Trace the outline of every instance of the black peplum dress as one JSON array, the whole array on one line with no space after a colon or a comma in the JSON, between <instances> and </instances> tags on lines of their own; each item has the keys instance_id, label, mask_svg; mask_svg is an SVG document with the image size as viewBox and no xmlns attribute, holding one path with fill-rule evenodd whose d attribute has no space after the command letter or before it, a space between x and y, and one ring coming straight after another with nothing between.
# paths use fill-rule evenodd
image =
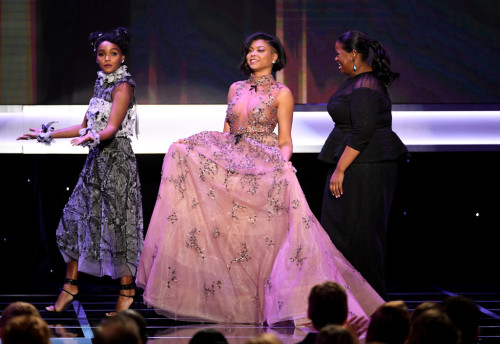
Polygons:
<instances>
[{"instance_id":1,"label":"black peplum dress","mask_svg":"<svg viewBox=\"0 0 500 344\"><path fill-rule=\"evenodd\" d=\"M367 280L381 296L387 299L385 285L385 253L387 225L396 184L398 167L398 161L403 160L408 156L408 150L392 128L391 101L386 88L377 78L374 72L367 72L346 80L328 102L327 109L335 124L320 153L318 159L332 165L327 176L322 205L321 223L335 245L351 263ZM344 194L339 198L332 196L329 187L329 181L346 146L361 152L345 172L343 187Z\"/></svg>"}]
</instances>

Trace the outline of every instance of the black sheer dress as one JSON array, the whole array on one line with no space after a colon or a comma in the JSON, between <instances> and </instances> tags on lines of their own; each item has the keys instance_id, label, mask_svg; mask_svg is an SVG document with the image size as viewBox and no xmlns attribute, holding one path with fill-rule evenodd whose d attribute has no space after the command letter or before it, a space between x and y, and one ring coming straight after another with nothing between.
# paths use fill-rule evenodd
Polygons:
<instances>
[{"instance_id":1,"label":"black sheer dress","mask_svg":"<svg viewBox=\"0 0 500 344\"><path fill-rule=\"evenodd\" d=\"M375 73L367 72L346 80L329 101L327 109L335 124L320 153L318 158L332 165L328 173L324 192L321 219L321 223L335 245L381 296L386 297L384 268L387 224L396 183L398 165L397 161L406 158L408 153L407 148L392 129L391 101L386 88L376 77ZM343 187L343 194L339 199L332 196L329 187L329 181L346 146L361 152L345 172Z\"/></svg>"}]
</instances>

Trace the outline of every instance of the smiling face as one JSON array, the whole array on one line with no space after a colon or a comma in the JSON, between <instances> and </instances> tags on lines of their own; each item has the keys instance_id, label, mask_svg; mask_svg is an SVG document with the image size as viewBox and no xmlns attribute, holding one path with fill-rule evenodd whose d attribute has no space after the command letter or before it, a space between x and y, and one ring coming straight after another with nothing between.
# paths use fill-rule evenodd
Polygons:
<instances>
[{"instance_id":1,"label":"smiling face","mask_svg":"<svg viewBox=\"0 0 500 344\"><path fill-rule=\"evenodd\" d=\"M102 71L107 74L111 73L117 70L121 65L125 58L120 49L117 45L108 41L103 41L98 46L96 54L97 54L96 59Z\"/></svg>"},{"instance_id":2,"label":"smiling face","mask_svg":"<svg viewBox=\"0 0 500 344\"><path fill-rule=\"evenodd\" d=\"M271 74L273 64L271 63L277 60L278 56L274 48L269 45L265 40L260 39L252 42L249 48L248 52L246 56L247 63L254 75L267 75Z\"/></svg>"},{"instance_id":3,"label":"smiling face","mask_svg":"<svg viewBox=\"0 0 500 344\"><path fill-rule=\"evenodd\" d=\"M354 73L353 67L354 65L352 60L353 56L353 52L349 53L343 49L342 45L341 43L337 41L335 45L335 52L336 50L335 61L337 62L338 66L338 70L342 73L346 75L350 76Z\"/></svg>"}]
</instances>

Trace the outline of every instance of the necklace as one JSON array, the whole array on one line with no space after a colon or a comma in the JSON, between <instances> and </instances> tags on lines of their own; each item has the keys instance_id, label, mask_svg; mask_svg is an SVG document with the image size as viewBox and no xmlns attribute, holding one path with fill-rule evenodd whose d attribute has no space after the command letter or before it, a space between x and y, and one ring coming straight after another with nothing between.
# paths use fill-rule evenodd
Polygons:
<instances>
[{"instance_id":1,"label":"necklace","mask_svg":"<svg viewBox=\"0 0 500 344\"><path fill-rule=\"evenodd\" d=\"M271 75L267 75L257 76L251 75L248 80L250 84L250 91L254 90L257 94L257 86L261 86L269 82L270 82L274 81L274 77Z\"/></svg>"}]
</instances>

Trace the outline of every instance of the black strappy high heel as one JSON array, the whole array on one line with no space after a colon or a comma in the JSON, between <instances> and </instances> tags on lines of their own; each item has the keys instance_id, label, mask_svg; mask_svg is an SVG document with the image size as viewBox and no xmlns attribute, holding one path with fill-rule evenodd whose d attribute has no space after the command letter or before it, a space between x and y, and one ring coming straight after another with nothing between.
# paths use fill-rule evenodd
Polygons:
<instances>
[{"instance_id":1,"label":"black strappy high heel","mask_svg":"<svg viewBox=\"0 0 500 344\"><path fill-rule=\"evenodd\" d=\"M47 306L46 309L47 311L53 313L57 313L59 314L65 311L73 301L80 300L80 294L78 290L78 292L74 294L62 288L61 291L66 293L72 296L72 299L67 302L63 306L60 310L56 310L56 306L55 302L52 306L53 308L51 311ZM64 284L68 284L78 286L78 281L74 279L66 278L65 277Z\"/></svg>"},{"instance_id":2,"label":"black strappy high heel","mask_svg":"<svg viewBox=\"0 0 500 344\"><path fill-rule=\"evenodd\" d=\"M130 309L136 302L139 310L140 310L140 297L135 283L133 281L133 283L122 285L120 285L120 290L130 290L134 289L135 291L134 295L127 295L120 292L119 296L130 298L134 299L133 300L131 304L127 309ZM119 312L117 311L112 311L114 312L106 313L106 316L114 316Z\"/></svg>"}]
</instances>

